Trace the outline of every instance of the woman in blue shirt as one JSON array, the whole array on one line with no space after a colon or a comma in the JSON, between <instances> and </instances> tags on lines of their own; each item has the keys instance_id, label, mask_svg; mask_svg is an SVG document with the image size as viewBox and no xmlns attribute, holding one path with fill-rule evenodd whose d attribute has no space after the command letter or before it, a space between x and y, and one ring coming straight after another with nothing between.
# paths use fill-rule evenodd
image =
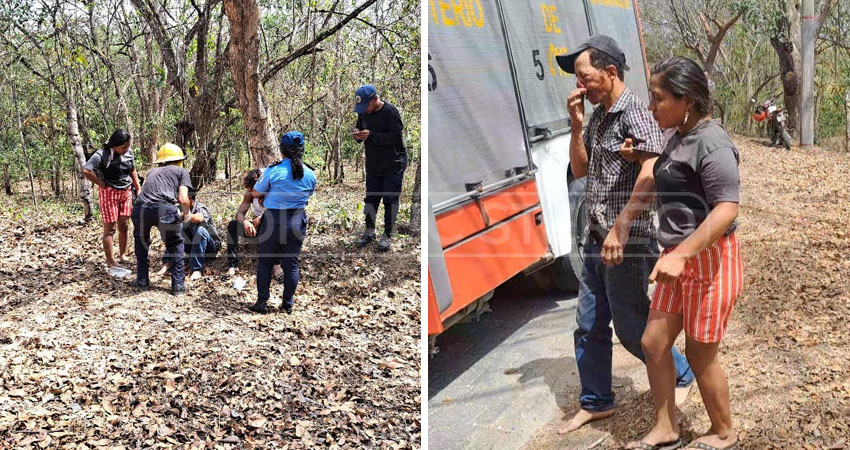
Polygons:
<instances>
[{"instance_id":1,"label":"woman in blue shirt","mask_svg":"<svg viewBox=\"0 0 850 450\"><path fill-rule=\"evenodd\" d=\"M264 196L264 204L266 211L258 232L259 259L257 269L257 282L258 300L250 309L255 312L266 313L273 265L280 259L284 274L284 287L282 307L287 313L292 313L293 296L299 280L299 271L298 258L306 234L307 218L304 209L315 188L316 180L313 171L302 162L304 150L304 135L294 130L281 136L280 147L284 160L267 168L254 186L253 196L257 197Z\"/></svg>"}]
</instances>

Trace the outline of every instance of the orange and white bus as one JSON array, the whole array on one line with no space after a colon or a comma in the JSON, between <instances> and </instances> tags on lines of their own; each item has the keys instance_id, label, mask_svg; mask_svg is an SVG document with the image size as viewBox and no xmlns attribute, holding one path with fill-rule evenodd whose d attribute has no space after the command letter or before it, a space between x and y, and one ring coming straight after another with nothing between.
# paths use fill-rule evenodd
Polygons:
<instances>
[{"instance_id":1,"label":"orange and white bus","mask_svg":"<svg viewBox=\"0 0 850 450\"><path fill-rule=\"evenodd\" d=\"M432 338L466 316L484 311L495 288L522 272L534 283L576 287L583 262L584 179L573 179L569 166L570 123L565 99L575 87L575 77L560 70L554 59L598 32L615 38L627 56L626 84L648 104L648 74L637 0L429 0L428 77L429 128L428 331Z\"/></svg>"}]
</instances>

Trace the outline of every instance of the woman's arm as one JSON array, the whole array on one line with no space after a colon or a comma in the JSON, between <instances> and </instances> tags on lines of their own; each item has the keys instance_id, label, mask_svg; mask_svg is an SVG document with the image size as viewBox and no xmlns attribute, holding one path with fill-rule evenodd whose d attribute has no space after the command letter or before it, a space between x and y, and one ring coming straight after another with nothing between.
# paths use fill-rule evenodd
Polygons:
<instances>
[{"instance_id":1,"label":"woman's arm","mask_svg":"<svg viewBox=\"0 0 850 450\"><path fill-rule=\"evenodd\" d=\"M658 260L649 280L652 282L656 281L665 283L675 281L682 273L687 260L698 254L719 239L734 221L738 214L739 204L735 202L721 202L716 204L709 214L696 230L672 251Z\"/></svg>"},{"instance_id":2,"label":"woman's arm","mask_svg":"<svg viewBox=\"0 0 850 450\"><path fill-rule=\"evenodd\" d=\"M136 169L134 168L130 175L133 183L133 185L136 191L137 195L141 193L141 187Z\"/></svg>"},{"instance_id":3,"label":"woman's arm","mask_svg":"<svg viewBox=\"0 0 850 450\"><path fill-rule=\"evenodd\" d=\"M101 187L105 187L105 183L98 178L97 174L86 168L82 168L82 172L86 179L87 179L94 184Z\"/></svg>"}]
</instances>

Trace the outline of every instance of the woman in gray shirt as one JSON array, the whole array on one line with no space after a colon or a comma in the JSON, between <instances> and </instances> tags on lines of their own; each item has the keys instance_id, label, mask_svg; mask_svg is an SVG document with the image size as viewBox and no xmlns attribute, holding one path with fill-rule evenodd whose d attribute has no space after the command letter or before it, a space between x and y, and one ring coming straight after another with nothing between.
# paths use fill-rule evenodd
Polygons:
<instances>
[{"instance_id":1,"label":"woman in gray shirt","mask_svg":"<svg viewBox=\"0 0 850 450\"><path fill-rule=\"evenodd\" d=\"M743 270L740 249L735 234L739 197L738 151L719 121L710 119L711 97L706 76L698 64L688 58L674 57L654 66L650 83L651 99L649 107L660 127L677 129L653 168L659 207L658 241L665 249L650 275L650 282L657 282L642 343L656 411L656 425L639 441L631 443L627 448L648 449L673 449L682 446L674 405L675 372L670 350L682 329L686 335L686 354L697 381L712 427L687 447L708 450L737 449L737 436L732 426L727 378L717 358L717 351L737 297L742 289Z\"/></svg>"}]
</instances>

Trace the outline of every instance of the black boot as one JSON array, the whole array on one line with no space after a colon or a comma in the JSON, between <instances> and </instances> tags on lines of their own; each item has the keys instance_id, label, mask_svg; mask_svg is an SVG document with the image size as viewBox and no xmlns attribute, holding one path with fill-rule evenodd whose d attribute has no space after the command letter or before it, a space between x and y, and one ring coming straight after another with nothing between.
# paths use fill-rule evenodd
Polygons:
<instances>
[{"instance_id":1,"label":"black boot","mask_svg":"<svg viewBox=\"0 0 850 450\"><path fill-rule=\"evenodd\" d=\"M182 285L172 286L172 295L177 296L181 296L185 295L188 290L188 289L185 284L180 284Z\"/></svg>"},{"instance_id":2,"label":"black boot","mask_svg":"<svg viewBox=\"0 0 850 450\"><path fill-rule=\"evenodd\" d=\"M377 248L380 251L388 251L390 248L390 238L387 234L383 234L381 237L379 242Z\"/></svg>"},{"instance_id":3,"label":"black boot","mask_svg":"<svg viewBox=\"0 0 850 450\"><path fill-rule=\"evenodd\" d=\"M365 246L376 239L375 234L375 230L367 228L363 234L359 238L355 243L356 248L361 248Z\"/></svg>"},{"instance_id":4,"label":"black boot","mask_svg":"<svg viewBox=\"0 0 850 450\"><path fill-rule=\"evenodd\" d=\"M148 290L149 288L149 280L145 279L144 280L136 279L131 284L131 286L135 287L141 290Z\"/></svg>"},{"instance_id":5,"label":"black boot","mask_svg":"<svg viewBox=\"0 0 850 450\"><path fill-rule=\"evenodd\" d=\"M267 305L267 301L256 300L258 301L248 309L252 310L251 311L263 314L267 314L268 312Z\"/></svg>"}]
</instances>

